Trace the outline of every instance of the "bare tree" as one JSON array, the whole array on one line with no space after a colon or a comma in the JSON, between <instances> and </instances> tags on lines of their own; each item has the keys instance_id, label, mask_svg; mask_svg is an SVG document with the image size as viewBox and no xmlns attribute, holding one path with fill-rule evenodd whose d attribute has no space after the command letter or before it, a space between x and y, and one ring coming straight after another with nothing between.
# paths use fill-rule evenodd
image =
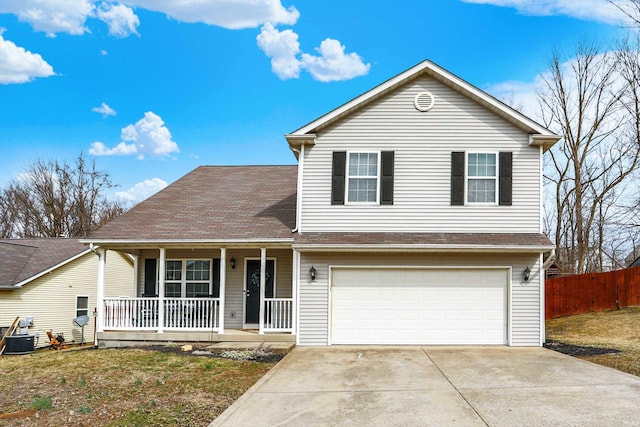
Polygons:
<instances>
[{"instance_id":1,"label":"bare tree","mask_svg":"<svg viewBox=\"0 0 640 427\"><path fill-rule=\"evenodd\" d=\"M607 225L617 213L615 207L617 198L624 193L623 183L633 172L640 156L640 78L637 49L626 43L615 53L599 53L597 47L590 45L581 45L572 61L563 61L557 53L553 55L548 73L543 74L544 88L540 94L541 110L546 125L564 137L550 152L546 178L555 191L555 238L560 263L566 270L578 273L603 268L603 262Z\"/></svg>"},{"instance_id":2,"label":"bare tree","mask_svg":"<svg viewBox=\"0 0 640 427\"><path fill-rule=\"evenodd\" d=\"M11 182L0 194L0 218L3 222L0 232L3 237L83 237L96 228L124 212L126 207L120 202L108 200L103 193L107 190L114 187L108 174L96 169L95 162L88 165L81 152L73 165L56 161L36 161L17 179Z\"/></svg>"}]
</instances>

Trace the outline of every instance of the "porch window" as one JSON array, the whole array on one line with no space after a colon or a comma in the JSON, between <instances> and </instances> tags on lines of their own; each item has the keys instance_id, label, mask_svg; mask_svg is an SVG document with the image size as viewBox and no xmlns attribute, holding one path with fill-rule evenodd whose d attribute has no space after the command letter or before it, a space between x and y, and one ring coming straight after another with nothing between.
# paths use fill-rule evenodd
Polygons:
<instances>
[{"instance_id":1,"label":"porch window","mask_svg":"<svg viewBox=\"0 0 640 427\"><path fill-rule=\"evenodd\" d=\"M186 263L186 297L191 297L208 296L210 293L210 261L206 260L188 260Z\"/></svg>"},{"instance_id":2,"label":"porch window","mask_svg":"<svg viewBox=\"0 0 640 427\"><path fill-rule=\"evenodd\" d=\"M211 295L212 283L211 264L211 260L167 260L165 271L165 296L178 298L183 297L191 298L196 297L202 297Z\"/></svg>"}]
</instances>

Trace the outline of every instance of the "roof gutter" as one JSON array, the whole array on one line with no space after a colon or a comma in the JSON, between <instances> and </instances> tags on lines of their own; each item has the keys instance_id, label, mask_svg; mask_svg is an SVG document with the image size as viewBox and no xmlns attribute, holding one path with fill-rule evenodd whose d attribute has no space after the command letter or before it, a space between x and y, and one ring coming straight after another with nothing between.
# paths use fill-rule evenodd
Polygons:
<instances>
[{"instance_id":1,"label":"roof gutter","mask_svg":"<svg viewBox=\"0 0 640 427\"><path fill-rule=\"evenodd\" d=\"M549 245L450 245L424 244L389 244L369 245L365 244L357 245L335 245L313 244L295 244L291 247L300 252L403 252L431 252L435 253L450 252L479 253L477 252L488 253L504 252L507 253L536 253L554 250L555 246Z\"/></svg>"}]
</instances>

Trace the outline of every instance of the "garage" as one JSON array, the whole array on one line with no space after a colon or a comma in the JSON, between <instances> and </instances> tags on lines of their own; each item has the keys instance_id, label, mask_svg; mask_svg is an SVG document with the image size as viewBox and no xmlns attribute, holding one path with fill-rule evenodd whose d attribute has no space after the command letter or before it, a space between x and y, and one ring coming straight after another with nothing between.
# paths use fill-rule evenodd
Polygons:
<instances>
[{"instance_id":1,"label":"garage","mask_svg":"<svg viewBox=\"0 0 640 427\"><path fill-rule=\"evenodd\" d=\"M507 345L509 268L347 268L333 267L331 289L331 344L365 344L494 345Z\"/></svg>"}]
</instances>

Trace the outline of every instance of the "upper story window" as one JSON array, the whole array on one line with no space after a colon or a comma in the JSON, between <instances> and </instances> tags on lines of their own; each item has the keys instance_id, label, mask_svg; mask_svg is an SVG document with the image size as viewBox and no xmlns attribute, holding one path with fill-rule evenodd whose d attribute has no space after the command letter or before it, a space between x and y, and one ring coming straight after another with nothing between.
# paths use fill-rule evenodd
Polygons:
<instances>
[{"instance_id":1,"label":"upper story window","mask_svg":"<svg viewBox=\"0 0 640 427\"><path fill-rule=\"evenodd\" d=\"M351 152L348 157L347 179L348 191L347 201L350 203L377 203L378 199L379 153L365 153Z\"/></svg>"},{"instance_id":2,"label":"upper story window","mask_svg":"<svg viewBox=\"0 0 640 427\"><path fill-rule=\"evenodd\" d=\"M451 206L462 206L466 204L478 204L512 206L513 168L513 152L485 153L470 153L462 152L451 152Z\"/></svg>"},{"instance_id":3,"label":"upper story window","mask_svg":"<svg viewBox=\"0 0 640 427\"><path fill-rule=\"evenodd\" d=\"M467 184L467 201L470 203L495 203L497 190L497 157L495 153L468 153Z\"/></svg>"}]
</instances>

